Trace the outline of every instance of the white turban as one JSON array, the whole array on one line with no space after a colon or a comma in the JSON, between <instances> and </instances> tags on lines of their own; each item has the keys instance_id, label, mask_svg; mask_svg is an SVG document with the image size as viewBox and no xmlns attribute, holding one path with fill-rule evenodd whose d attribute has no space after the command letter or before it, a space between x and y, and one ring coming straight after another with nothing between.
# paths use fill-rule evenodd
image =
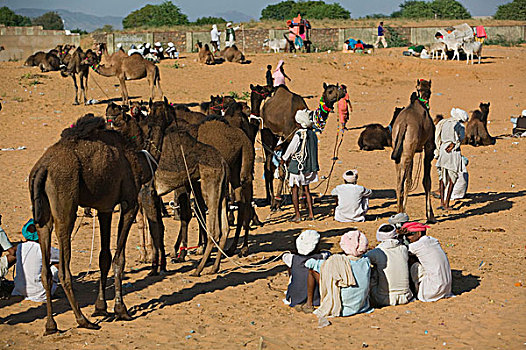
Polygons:
<instances>
[{"instance_id":1,"label":"white turban","mask_svg":"<svg viewBox=\"0 0 526 350\"><path fill-rule=\"evenodd\" d=\"M174 43L173 42L169 42L168 45L169 47L173 47L174 45Z\"/></svg>"},{"instance_id":2,"label":"white turban","mask_svg":"<svg viewBox=\"0 0 526 350\"><path fill-rule=\"evenodd\" d=\"M409 216L405 213L398 213L398 214L391 216L388 220L389 224L393 225L398 228L400 228L404 223L409 221Z\"/></svg>"},{"instance_id":3,"label":"white turban","mask_svg":"<svg viewBox=\"0 0 526 350\"><path fill-rule=\"evenodd\" d=\"M307 128L311 127L313 123L311 119L310 118L309 110L307 109L303 109L305 110L299 110L296 112L295 119L296 122L301 125L302 128Z\"/></svg>"},{"instance_id":4,"label":"white turban","mask_svg":"<svg viewBox=\"0 0 526 350\"><path fill-rule=\"evenodd\" d=\"M526 109L522 111L522 117L526 117Z\"/></svg>"},{"instance_id":5,"label":"white turban","mask_svg":"<svg viewBox=\"0 0 526 350\"><path fill-rule=\"evenodd\" d=\"M152 47L151 46L150 43L146 43L145 47L148 48Z\"/></svg>"},{"instance_id":6,"label":"white turban","mask_svg":"<svg viewBox=\"0 0 526 350\"><path fill-rule=\"evenodd\" d=\"M161 43L159 42L155 42L155 44L153 45L157 46L161 46Z\"/></svg>"},{"instance_id":7,"label":"white turban","mask_svg":"<svg viewBox=\"0 0 526 350\"><path fill-rule=\"evenodd\" d=\"M229 21L226 25L226 27L228 27L232 26L232 23L230 22Z\"/></svg>"},{"instance_id":8,"label":"white turban","mask_svg":"<svg viewBox=\"0 0 526 350\"><path fill-rule=\"evenodd\" d=\"M451 117L452 119L461 122L465 122L467 121L469 117L466 111L463 110L458 108L452 108L451 113L450 111Z\"/></svg>"},{"instance_id":9,"label":"white turban","mask_svg":"<svg viewBox=\"0 0 526 350\"><path fill-rule=\"evenodd\" d=\"M122 48L122 43L118 43L116 47L119 49Z\"/></svg>"},{"instance_id":10,"label":"white turban","mask_svg":"<svg viewBox=\"0 0 526 350\"><path fill-rule=\"evenodd\" d=\"M343 179L347 182L351 183L352 184L356 184L358 178L358 174L357 170L354 169L346 171L343 175Z\"/></svg>"},{"instance_id":11,"label":"white turban","mask_svg":"<svg viewBox=\"0 0 526 350\"><path fill-rule=\"evenodd\" d=\"M312 253L318 244L320 239L320 235L317 231L313 230L306 230L299 235L296 240L296 246L297 250L300 255L308 255Z\"/></svg>"},{"instance_id":12,"label":"white turban","mask_svg":"<svg viewBox=\"0 0 526 350\"><path fill-rule=\"evenodd\" d=\"M391 224L382 224L378 229L376 235L376 239L381 242L386 240L388 239L392 239L396 238L397 235L395 226Z\"/></svg>"}]
</instances>

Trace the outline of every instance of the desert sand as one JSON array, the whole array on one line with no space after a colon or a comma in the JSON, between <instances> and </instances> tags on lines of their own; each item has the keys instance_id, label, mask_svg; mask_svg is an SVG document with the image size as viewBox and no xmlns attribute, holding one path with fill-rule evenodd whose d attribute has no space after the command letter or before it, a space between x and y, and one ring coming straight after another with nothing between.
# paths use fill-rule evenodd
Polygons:
<instances>
[{"instance_id":1,"label":"desert sand","mask_svg":"<svg viewBox=\"0 0 526 350\"><path fill-rule=\"evenodd\" d=\"M328 191L341 182L341 174L351 167L359 170L359 183L374 191L367 222L352 225L335 222L331 215L333 204L326 197L315 205L316 220L293 224L286 221L294 213L290 204L282 212L270 215L268 207L257 208L259 218L268 220L265 226L251 231L249 257L223 261L219 275L189 276L200 256L190 255L188 262L168 265L168 275L148 278L149 266L138 262L139 235L135 224L131 230L126 251L125 302L134 318L131 322L116 322L111 319L91 318L103 327L97 331L79 329L63 291L53 303L60 334L44 337L45 305L26 301L0 301L0 347L19 349L38 347L48 349L238 348L259 349L317 348L428 349L522 349L526 344L526 248L525 244L526 174L526 140L504 136L511 133L510 116L519 114L526 106L526 47L506 48L484 47L482 65L466 65L464 61L434 61L402 56L402 49L380 49L373 55L335 53L246 55L252 63L245 65L228 63L210 67L196 63L196 54L187 54L177 62L170 60L160 63L162 89L171 102L194 103L208 100L210 95L249 92L249 84L264 84L266 65L285 59L285 70L292 80L288 85L291 90L304 96L315 96L306 100L310 108L316 108L323 82L346 84L354 107L348 127L354 127L376 122L387 126L395 106L406 106L417 79L432 79L431 113L448 115L452 106L474 111L481 102L491 101L489 132L499 138L495 146L479 147L463 146L462 153L469 158L469 186L466 198L455 203L456 211L438 211L439 201L432 199L438 221L427 233L439 239L451 263L455 297L431 303L413 302L407 305L377 309L373 313L333 319L330 327L318 329L316 316L297 312L282 303L288 280L285 267L280 261L265 265L267 271L250 271L237 266L269 260L294 247L295 238L303 229L312 228L321 232L323 249L339 252L338 237L352 226L362 230L374 247L376 228L396 211L394 163L390 159L391 149L371 152L358 151L357 140L360 130L346 132ZM22 62L0 63L0 95L3 105L0 115L0 148L26 146L24 150L0 151L0 212L3 216L3 227L12 241L19 241L21 228L31 215L28 186L28 173L45 149L57 141L62 130L89 111L102 116L106 105L72 106L74 94L72 82L55 72L40 74L37 68L22 67ZM76 295L84 313L89 317L94 307L98 275L98 221L95 225L93 261L89 268L93 219L79 217L80 229L72 241L72 273L81 277L88 269L95 272L74 283ZM102 100L121 97L117 79L98 76L91 71L87 98ZM328 175L337 129L337 116L333 113L320 140L320 175ZM422 184L409 196L407 212L413 220L426 220ZM130 98L149 99L147 80L127 82ZM178 228L178 221L166 217L166 246L170 253ZM256 163L255 196L265 198L261 163ZM195 219L190 230L190 246L198 240ZM112 247L115 246L117 212L113 221ZM312 192L320 196L325 192L326 182ZM437 189L436 171L432 168L433 189ZM112 271L108 297L113 298ZM262 157L261 145L257 144L256 155Z\"/></svg>"}]
</instances>

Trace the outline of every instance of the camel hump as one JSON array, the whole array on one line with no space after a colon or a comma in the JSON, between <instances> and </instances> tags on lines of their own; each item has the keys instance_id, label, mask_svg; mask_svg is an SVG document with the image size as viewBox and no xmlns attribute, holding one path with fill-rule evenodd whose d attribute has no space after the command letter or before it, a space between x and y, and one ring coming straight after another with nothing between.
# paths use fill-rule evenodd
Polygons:
<instances>
[{"instance_id":1,"label":"camel hump","mask_svg":"<svg viewBox=\"0 0 526 350\"><path fill-rule=\"evenodd\" d=\"M105 129L106 125L104 118L100 117L96 117L91 113L85 115L77 120L75 124L72 125L72 127L64 129L61 134L61 138L74 139L84 139L88 138L92 135L94 131L99 130Z\"/></svg>"}]
</instances>

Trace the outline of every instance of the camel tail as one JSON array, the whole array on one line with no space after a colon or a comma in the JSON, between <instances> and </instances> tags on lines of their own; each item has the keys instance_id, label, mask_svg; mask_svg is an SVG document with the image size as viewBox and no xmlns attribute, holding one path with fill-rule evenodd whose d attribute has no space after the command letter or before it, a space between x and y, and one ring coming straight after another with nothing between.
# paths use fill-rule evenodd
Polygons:
<instances>
[{"instance_id":1,"label":"camel tail","mask_svg":"<svg viewBox=\"0 0 526 350\"><path fill-rule=\"evenodd\" d=\"M159 86L158 85L160 81L160 73L159 68L156 64L155 68L154 85L155 85Z\"/></svg>"},{"instance_id":2,"label":"camel tail","mask_svg":"<svg viewBox=\"0 0 526 350\"><path fill-rule=\"evenodd\" d=\"M402 127L398 129L398 132L397 132L395 141L392 154L391 155L391 159L395 161L397 165L400 161L403 150L403 144L405 136L407 126L403 125Z\"/></svg>"},{"instance_id":3,"label":"camel tail","mask_svg":"<svg viewBox=\"0 0 526 350\"><path fill-rule=\"evenodd\" d=\"M222 185L222 190L221 211L220 215L221 221L221 235L228 235L230 228L228 221L227 214L227 202L229 185L230 173L229 167L227 163L223 159L223 167L225 176L224 177Z\"/></svg>"},{"instance_id":4,"label":"camel tail","mask_svg":"<svg viewBox=\"0 0 526 350\"><path fill-rule=\"evenodd\" d=\"M253 178L255 155L254 147L248 138L243 138L242 151L241 149L242 154L241 155L242 159L240 175L241 183L252 182Z\"/></svg>"},{"instance_id":5,"label":"camel tail","mask_svg":"<svg viewBox=\"0 0 526 350\"><path fill-rule=\"evenodd\" d=\"M45 167L41 167L32 175L30 182L30 190L32 205L33 217L36 222L42 227L45 223L43 219L47 216L45 211L49 211L49 205L47 196L45 192L45 185L47 177L48 172Z\"/></svg>"}]
</instances>

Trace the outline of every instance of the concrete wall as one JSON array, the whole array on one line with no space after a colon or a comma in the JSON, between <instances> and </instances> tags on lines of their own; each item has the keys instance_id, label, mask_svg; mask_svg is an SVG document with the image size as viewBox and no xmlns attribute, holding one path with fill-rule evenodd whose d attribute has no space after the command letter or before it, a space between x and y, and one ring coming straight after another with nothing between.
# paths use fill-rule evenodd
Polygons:
<instances>
[{"instance_id":1,"label":"concrete wall","mask_svg":"<svg viewBox=\"0 0 526 350\"><path fill-rule=\"evenodd\" d=\"M165 47L168 42L173 42L179 51L194 52L197 41L204 43L210 43L210 31L191 32L179 31L164 31L166 32L137 33L92 34L95 42L106 42L111 53L120 41L126 50L133 44L137 45L146 42L154 43L159 40ZM372 44L376 41L377 27L354 27L352 28L315 28L311 30L310 38L316 48L321 50L334 49L341 50L344 40L351 37ZM265 39L283 38L283 34L289 33L287 29L246 29L244 33L240 30L236 32L236 42L239 48L247 52L263 52L262 44ZM433 42L435 33L443 27L393 27L399 34L413 44L429 44ZM526 40L525 26L485 26L489 38L495 38L498 34L511 41ZM225 41L225 31L222 31L221 38L222 48ZM243 36L244 38L244 50L243 47Z\"/></svg>"},{"instance_id":2,"label":"concrete wall","mask_svg":"<svg viewBox=\"0 0 526 350\"><path fill-rule=\"evenodd\" d=\"M43 30L41 26L29 27L10 27L0 26L0 46L4 46L5 50L0 51L0 61L17 60L24 60L30 55L38 51L48 51L60 44L69 44L80 45L80 35L76 34L72 35L66 35L64 31L54 30Z\"/></svg>"}]
</instances>

